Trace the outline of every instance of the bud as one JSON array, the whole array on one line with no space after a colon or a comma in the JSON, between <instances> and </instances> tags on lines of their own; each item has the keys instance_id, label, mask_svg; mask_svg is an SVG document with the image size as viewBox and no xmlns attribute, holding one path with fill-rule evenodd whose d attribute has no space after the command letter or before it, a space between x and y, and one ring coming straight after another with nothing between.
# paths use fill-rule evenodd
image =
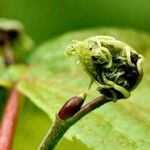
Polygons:
<instances>
[{"instance_id":1,"label":"bud","mask_svg":"<svg viewBox=\"0 0 150 150\"><path fill-rule=\"evenodd\" d=\"M82 93L80 94L81 95L75 96L71 98L63 105L58 114L59 118L63 120L66 120L70 118L76 113L79 111L86 97L86 93Z\"/></svg>"},{"instance_id":2,"label":"bud","mask_svg":"<svg viewBox=\"0 0 150 150\"><path fill-rule=\"evenodd\" d=\"M17 21L12 20L8 20L3 18L1 19L0 20L0 44L2 47L5 43L6 44L7 41L12 42L17 39L20 33L23 29L23 28L22 24Z\"/></svg>"},{"instance_id":3,"label":"bud","mask_svg":"<svg viewBox=\"0 0 150 150\"><path fill-rule=\"evenodd\" d=\"M139 84L142 78L143 74L142 68L141 67L141 63L143 59L143 56L139 54L131 47L127 44L115 39L115 38L107 36L96 36L87 39L83 41L79 41L75 43L68 47L66 54L69 56L77 55L79 60L81 63L84 69L88 74L92 80L96 82L98 84L98 88L97 88L99 92L114 100L125 98L127 98L130 96L130 92Z\"/></svg>"},{"instance_id":4,"label":"bud","mask_svg":"<svg viewBox=\"0 0 150 150\"><path fill-rule=\"evenodd\" d=\"M16 45L20 48L23 49L27 50L31 48L33 44L33 41L31 39L26 33L24 29L24 27L22 23L16 20L13 20L4 18L0 18L0 46L2 46L8 42L8 40L11 44Z\"/></svg>"},{"instance_id":5,"label":"bud","mask_svg":"<svg viewBox=\"0 0 150 150\"><path fill-rule=\"evenodd\" d=\"M1 54L4 59L5 65L8 66L12 64L14 64L14 62L19 62L21 59L21 61L26 58L27 51L25 50L29 50L32 47L33 43L31 39L25 32L23 24L18 21L4 18L0 18L0 48Z\"/></svg>"}]
</instances>

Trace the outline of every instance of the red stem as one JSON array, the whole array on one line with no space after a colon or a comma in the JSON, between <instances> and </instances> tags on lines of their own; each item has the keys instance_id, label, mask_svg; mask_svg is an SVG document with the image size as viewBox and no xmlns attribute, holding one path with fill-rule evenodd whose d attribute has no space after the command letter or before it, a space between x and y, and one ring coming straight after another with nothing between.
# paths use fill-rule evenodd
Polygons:
<instances>
[{"instance_id":1,"label":"red stem","mask_svg":"<svg viewBox=\"0 0 150 150\"><path fill-rule=\"evenodd\" d=\"M0 129L0 150L11 150L12 148L13 139L16 127L17 119L18 119L19 105L19 100L20 94L18 90L17 91L16 87L13 87L11 90L9 95L8 98L4 113Z\"/></svg>"}]
</instances>

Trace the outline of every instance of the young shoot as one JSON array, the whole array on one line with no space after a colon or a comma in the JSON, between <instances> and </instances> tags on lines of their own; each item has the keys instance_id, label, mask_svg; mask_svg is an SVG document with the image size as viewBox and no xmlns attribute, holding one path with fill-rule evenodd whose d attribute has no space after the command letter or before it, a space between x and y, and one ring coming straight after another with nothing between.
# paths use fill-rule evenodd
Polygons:
<instances>
[{"instance_id":1,"label":"young shoot","mask_svg":"<svg viewBox=\"0 0 150 150\"><path fill-rule=\"evenodd\" d=\"M66 55L69 56L77 56L83 67L90 77L92 81L94 81L98 84L98 88L97 89L100 93L105 95L115 101L119 99L124 99L129 97L132 90L135 89L140 82L142 78L143 74L141 63L143 61L143 57L142 55L137 53L132 47L125 43L115 39L115 38L108 36L95 36L82 41L74 41L74 44L72 44L67 48Z\"/></svg>"}]
</instances>

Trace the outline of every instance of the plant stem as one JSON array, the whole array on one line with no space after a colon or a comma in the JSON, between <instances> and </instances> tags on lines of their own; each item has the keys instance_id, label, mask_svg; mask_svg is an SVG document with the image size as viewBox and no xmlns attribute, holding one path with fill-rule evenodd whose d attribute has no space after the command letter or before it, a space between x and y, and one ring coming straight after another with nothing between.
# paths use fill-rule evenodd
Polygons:
<instances>
[{"instance_id":1,"label":"plant stem","mask_svg":"<svg viewBox=\"0 0 150 150\"><path fill-rule=\"evenodd\" d=\"M62 120L58 118L58 115L56 115L56 118L54 123L52 127L48 132L41 144L39 148L39 150L54 150L56 146L63 136L72 125L73 125L82 118L89 113L99 107L110 101L105 95L102 95L91 101L80 109L74 116L67 120Z\"/></svg>"},{"instance_id":2,"label":"plant stem","mask_svg":"<svg viewBox=\"0 0 150 150\"><path fill-rule=\"evenodd\" d=\"M57 115L56 114L56 118L54 123L52 127L53 128L50 128L47 134L43 140L39 148L39 150L54 150L55 147L62 137L66 132L69 128L70 127L68 123L66 121L62 120L59 119Z\"/></svg>"},{"instance_id":3,"label":"plant stem","mask_svg":"<svg viewBox=\"0 0 150 150\"><path fill-rule=\"evenodd\" d=\"M5 108L3 117L0 131L0 150L11 150L12 148L13 139L16 127L16 123L18 118L19 104L20 93L19 92L16 88L15 86L11 89L10 94L7 101L6 108Z\"/></svg>"},{"instance_id":4,"label":"plant stem","mask_svg":"<svg viewBox=\"0 0 150 150\"><path fill-rule=\"evenodd\" d=\"M98 97L88 103L79 110L73 117L68 120L68 122L71 122L69 123L74 124L75 123L86 115L91 112L97 108L98 108L106 103L110 102L112 100L110 100L104 95L102 95Z\"/></svg>"}]
</instances>

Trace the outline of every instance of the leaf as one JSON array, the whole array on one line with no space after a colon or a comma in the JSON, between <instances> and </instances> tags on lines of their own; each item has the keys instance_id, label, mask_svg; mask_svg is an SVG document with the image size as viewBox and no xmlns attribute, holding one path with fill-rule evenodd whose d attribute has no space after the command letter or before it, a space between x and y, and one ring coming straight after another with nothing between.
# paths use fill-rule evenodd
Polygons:
<instances>
[{"instance_id":1,"label":"leaf","mask_svg":"<svg viewBox=\"0 0 150 150\"><path fill-rule=\"evenodd\" d=\"M17 124L17 128L16 135L14 140L13 149L16 150L21 150L19 149L28 150L32 150L36 149L36 148L40 142L45 133L48 129L48 127L50 123L47 116L39 109L29 101L26 101L26 99L22 99L24 100L21 100L22 108L20 112L20 116Z\"/></svg>"},{"instance_id":2,"label":"leaf","mask_svg":"<svg viewBox=\"0 0 150 150\"><path fill-rule=\"evenodd\" d=\"M132 97L128 100L124 100L114 103L107 104L101 108L96 110L84 118L76 124L69 130L65 136L66 139L71 140L77 139L83 143L90 149L98 150L102 149L111 150L109 149L133 150L137 149L144 150L148 150L150 146L150 121L149 117L150 111L150 98L149 94L150 76L150 67L148 63L150 55L150 36L144 33L129 30L113 29L95 29L91 30L85 30L77 32L71 32L53 40L47 42L36 50L29 60L30 66L27 72L23 76L18 85L19 90L40 108L47 113L51 120L54 121L55 114L60 108L66 100L73 96L78 94L87 88L88 82L88 78L78 65L69 61L64 55L64 51L68 45L72 40L79 40L84 39L91 36L100 34L113 36L120 40L128 43L134 48L139 51L143 53L145 57L144 67L144 71L145 75L143 80L139 87L134 91ZM98 95L94 87L87 101L88 101Z\"/></svg>"},{"instance_id":3,"label":"leaf","mask_svg":"<svg viewBox=\"0 0 150 150\"><path fill-rule=\"evenodd\" d=\"M25 71L26 71L27 67L24 65L14 65L12 66L11 66L7 68L6 68L3 66L0 67L0 86L8 88L9 87L14 83L18 82Z\"/></svg>"}]
</instances>

